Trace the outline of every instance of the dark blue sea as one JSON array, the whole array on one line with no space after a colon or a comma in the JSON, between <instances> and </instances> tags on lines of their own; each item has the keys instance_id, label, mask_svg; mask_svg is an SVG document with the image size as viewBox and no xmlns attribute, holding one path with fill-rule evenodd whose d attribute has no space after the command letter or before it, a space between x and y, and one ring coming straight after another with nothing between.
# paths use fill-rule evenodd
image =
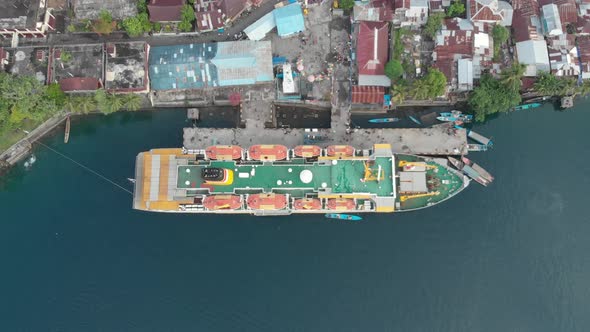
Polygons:
<instances>
[{"instance_id":1,"label":"dark blue sea","mask_svg":"<svg viewBox=\"0 0 590 332\"><path fill-rule=\"evenodd\" d=\"M512 332L590 332L590 121L590 101L577 101L577 107L562 113L551 106L502 115L474 128L477 132L494 138L494 149L486 153L473 153L470 157L494 174L497 180L487 189L474 183L456 197L440 205L417 212L367 216L362 223L336 222L317 216L265 217L155 214L131 210L131 195L40 145L34 150L38 161L27 171L21 164L0 179L0 331L143 331L293 331ZM41 141L130 190L136 153L152 148L182 146L181 128L187 124L183 110L91 116L73 120L70 142L65 146L61 131Z\"/></svg>"}]
</instances>

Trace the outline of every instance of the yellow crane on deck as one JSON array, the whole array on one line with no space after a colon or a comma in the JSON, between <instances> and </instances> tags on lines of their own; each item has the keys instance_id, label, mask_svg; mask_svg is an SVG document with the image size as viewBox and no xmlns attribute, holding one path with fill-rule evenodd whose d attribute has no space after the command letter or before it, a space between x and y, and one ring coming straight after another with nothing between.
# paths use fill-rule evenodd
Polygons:
<instances>
[{"instance_id":1,"label":"yellow crane on deck","mask_svg":"<svg viewBox=\"0 0 590 332\"><path fill-rule=\"evenodd\" d=\"M404 160L400 160L398 164L399 167L410 166L419 166L424 167L428 169L436 169L439 167L435 165L430 165L425 162L409 162Z\"/></svg>"},{"instance_id":2,"label":"yellow crane on deck","mask_svg":"<svg viewBox=\"0 0 590 332\"><path fill-rule=\"evenodd\" d=\"M375 174L374 170L371 169L366 161L362 164L364 164L364 169L365 169L363 181L379 181L383 180L385 176L382 169L381 165L378 166L377 174Z\"/></svg>"},{"instance_id":3,"label":"yellow crane on deck","mask_svg":"<svg viewBox=\"0 0 590 332\"><path fill-rule=\"evenodd\" d=\"M403 202L409 199L417 198L422 197L436 196L440 194L439 190L434 192L431 192L419 194L409 195L401 195L400 197L400 201Z\"/></svg>"}]
</instances>

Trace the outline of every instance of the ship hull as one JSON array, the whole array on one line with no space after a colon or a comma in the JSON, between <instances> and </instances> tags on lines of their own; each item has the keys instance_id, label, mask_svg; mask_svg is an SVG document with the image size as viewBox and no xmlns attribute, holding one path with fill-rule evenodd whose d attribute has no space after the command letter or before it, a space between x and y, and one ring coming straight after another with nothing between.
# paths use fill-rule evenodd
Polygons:
<instances>
[{"instance_id":1,"label":"ship hull","mask_svg":"<svg viewBox=\"0 0 590 332\"><path fill-rule=\"evenodd\" d=\"M357 150L350 146L338 145L318 149L305 146L298 147L298 153L283 146L263 146L237 151L232 147L232 157L239 155L246 156L246 160L212 160L196 153L192 154L181 149L156 149L141 153L137 156L133 208L140 210L155 212L184 213L273 215L342 213L347 214L384 213L414 211L441 203L461 192L470 183L468 178L449 167L446 159L428 158L410 155L394 155L388 144L376 144L373 149ZM296 157L310 151L315 158ZM265 160L264 155L272 155L277 161L271 161ZM224 178L216 183L210 178L220 178L223 170ZM232 177L231 181L226 181L226 173Z\"/></svg>"}]
</instances>

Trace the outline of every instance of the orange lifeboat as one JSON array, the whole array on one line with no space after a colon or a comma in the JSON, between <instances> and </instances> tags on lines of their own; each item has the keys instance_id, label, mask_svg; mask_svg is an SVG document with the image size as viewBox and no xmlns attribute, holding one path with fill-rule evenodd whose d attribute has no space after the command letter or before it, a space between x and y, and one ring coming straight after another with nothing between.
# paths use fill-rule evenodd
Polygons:
<instances>
[{"instance_id":1,"label":"orange lifeboat","mask_svg":"<svg viewBox=\"0 0 590 332\"><path fill-rule=\"evenodd\" d=\"M296 199L293 204L294 209L299 210L320 210L322 207L321 201L318 199L308 198L305 198L301 199Z\"/></svg>"},{"instance_id":2,"label":"orange lifeboat","mask_svg":"<svg viewBox=\"0 0 590 332\"><path fill-rule=\"evenodd\" d=\"M240 159L242 155L242 147L235 145L218 145L214 146L207 147L205 151L208 158L215 160L233 160Z\"/></svg>"},{"instance_id":3,"label":"orange lifeboat","mask_svg":"<svg viewBox=\"0 0 590 332\"><path fill-rule=\"evenodd\" d=\"M353 199L343 199L340 198L336 199L329 199L327 203L327 205L328 209L333 210L339 210L343 211L347 210L354 210L355 208L355 204Z\"/></svg>"},{"instance_id":4,"label":"orange lifeboat","mask_svg":"<svg viewBox=\"0 0 590 332\"><path fill-rule=\"evenodd\" d=\"M270 210L275 210L284 209L287 204L287 199L286 195L270 193L271 194L253 194L249 196L247 200L247 204L251 209Z\"/></svg>"},{"instance_id":5,"label":"orange lifeboat","mask_svg":"<svg viewBox=\"0 0 590 332\"><path fill-rule=\"evenodd\" d=\"M203 201L203 206L209 210L234 210L240 208L242 203L242 197L238 195L211 195L206 197Z\"/></svg>"},{"instance_id":6,"label":"orange lifeboat","mask_svg":"<svg viewBox=\"0 0 590 332\"><path fill-rule=\"evenodd\" d=\"M347 145L332 145L327 147L327 155L330 156L343 157L347 156L348 157L353 156L355 151L354 147Z\"/></svg>"},{"instance_id":7,"label":"orange lifeboat","mask_svg":"<svg viewBox=\"0 0 590 332\"><path fill-rule=\"evenodd\" d=\"M249 148L249 157L255 160L268 161L273 161L286 159L288 150L286 146L282 145L254 145Z\"/></svg>"},{"instance_id":8,"label":"orange lifeboat","mask_svg":"<svg viewBox=\"0 0 590 332\"><path fill-rule=\"evenodd\" d=\"M296 147L295 146L294 152L297 157L310 158L320 156L321 152L321 148L319 146L311 145L300 145Z\"/></svg>"}]
</instances>

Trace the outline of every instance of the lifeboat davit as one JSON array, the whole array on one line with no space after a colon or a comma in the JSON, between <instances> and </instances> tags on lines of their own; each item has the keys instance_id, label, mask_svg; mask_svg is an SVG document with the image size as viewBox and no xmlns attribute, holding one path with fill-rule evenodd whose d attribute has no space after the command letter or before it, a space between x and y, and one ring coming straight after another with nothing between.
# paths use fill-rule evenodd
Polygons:
<instances>
[{"instance_id":1,"label":"lifeboat davit","mask_svg":"<svg viewBox=\"0 0 590 332\"><path fill-rule=\"evenodd\" d=\"M294 152L295 156L300 157L307 158L311 158L320 156L321 152L321 148L319 146L313 145L300 145L296 147L295 146Z\"/></svg>"},{"instance_id":2,"label":"lifeboat davit","mask_svg":"<svg viewBox=\"0 0 590 332\"><path fill-rule=\"evenodd\" d=\"M332 145L327 147L327 155L329 156L344 157L348 157L353 156L355 151L354 147L347 145Z\"/></svg>"},{"instance_id":3,"label":"lifeboat davit","mask_svg":"<svg viewBox=\"0 0 590 332\"><path fill-rule=\"evenodd\" d=\"M271 194L253 194L249 196L247 200L247 204L251 209L264 210L275 210L284 209L287 204L287 199L286 195L270 193Z\"/></svg>"},{"instance_id":4,"label":"lifeboat davit","mask_svg":"<svg viewBox=\"0 0 590 332\"><path fill-rule=\"evenodd\" d=\"M209 210L234 210L240 208L242 204L242 197L238 195L212 195L206 197L203 201L203 206Z\"/></svg>"},{"instance_id":5,"label":"lifeboat davit","mask_svg":"<svg viewBox=\"0 0 590 332\"><path fill-rule=\"evenodd\" d=\"M321 201L319 199L309 198L305 198L301 199L296 199L293 204L294 209L297 210L320 210L322 207Z\"/></svg>"},{"instance_id":6,"label":"lifeboat davit","mask_svg":"<svg viewBox=\"0 0 590 332\"><path fill-rule=\"evenodd\" d=\"M353 199L345 199L339 198L337 199L329 199L327 203L327 205L328 209L333 210L338 210L345 211L354 210L355 208L355 204Z\"/></svg>"},{"instance_id":7,"label":"lifeboat davit","mask_svg":"<svg viewBox=\"0 0 590 332\"><path fill-rule=\"evenodd\" d=\"M242 147L235 145L217 145L206 148L205 153L206 151L206 155L209 159L218 160L233 160L240 159L242 155Z\"/></svg>"},{"instance_id":8,"label":"lifeboat davit","mask_svg":"<svg viewBox=\"0 0 590 332\"><path fill-rule=\"evenodd\" d=\"M287 147L283 145L254 145L249 148L249 157L255 160L266 161L273 161L286 159L288 151Z\"/></svg>"}]
</instances>

